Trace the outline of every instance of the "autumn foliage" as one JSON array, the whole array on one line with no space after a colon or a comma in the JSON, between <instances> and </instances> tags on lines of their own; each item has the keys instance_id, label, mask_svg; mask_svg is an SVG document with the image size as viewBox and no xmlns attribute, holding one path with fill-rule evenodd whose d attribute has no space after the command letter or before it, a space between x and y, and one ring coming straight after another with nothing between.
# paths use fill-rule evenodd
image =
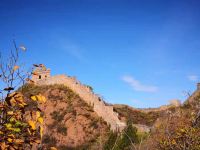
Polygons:
<instances>
[{"instance_id":1,"label":"autumn foliage","mask_svg":"<svg viewBox=\"0 0 200 150\"><path fill-rule=\"evenodd\" d=\"M0 149L3 150L26 149L30 149L34 147L41 147L41 142L43 130L43 119L41 115L41 110L38 108L34 110L27 111L26 109L28 105L27 100L25 101L24 97L21 91L16 91L16 87L22 86L25 82L26 79L30 76L22 70L18 64L19 54L19 50L25 51L26 49L24 47L20 49L16 45L15 41L13 41L14 46L14 50L11 50L11 53L7 61L4 61L1 56L0 73L1 84L5 86L0 90L1 97L0 102ZM46 99L41 95L32 95L28 101L35 101L38 103L44 103Z\"/></svg>"},{"instance_id":2,"label":"autumn foliage","mask_svg":"<svg viewBox=\"0 0 200 150\"><path fill-rule=\"evenodd\" d=\"M30 120L27 120L24 116L25 112L25 108L27 105L25 101L24 100L23 95L19 92L13 92L15 93L8 94L4 102L1 103L0 110L1 115L0 122L1 122L0 127L0 145L2 150L7 149L23 149L32 147L35 144L40 144L41 138L42 138L43 126L43 119L40 115L40 110L35 111L31 111L30 114ZM41 96L37 95L37 100L41 99ZM33 117L34 115L35 113L35 117Z\"/></svg>"}]
</instances>

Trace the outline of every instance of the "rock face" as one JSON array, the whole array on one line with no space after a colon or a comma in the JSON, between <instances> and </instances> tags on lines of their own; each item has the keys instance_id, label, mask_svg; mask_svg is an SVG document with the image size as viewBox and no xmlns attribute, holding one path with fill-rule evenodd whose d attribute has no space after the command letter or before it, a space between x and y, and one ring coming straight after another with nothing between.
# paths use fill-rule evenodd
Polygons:
<instances>
[{"instance_id":1,"label":"rock face","mask_svg":"<svg viewBox=\"0 0 200 150\"><path fill-rule=\"evenodd\" d=\"M113 110L113 106L111 106L105 103L98 95L94 94L90 87L87 86L82 84L74 77L70 77L66 75L62 75L50 76L49 72L46 72L46 69L43 70L45 71L41 71L41 69L34 70L36 75L33 76L32 79L36 84L37 85L49 85L60 84L64 85L68 87L74 92L80 96L86 103L93 107L93 109L98 115L98 116L102 117L104 121L105 121L110 125L110 129L114 131L120 131L124 129L126 125L125 123L120 121L118 117L118 113L114 112ZM43 74L41 75L45 78L41 78L40 74ZM48 73L49 76L44 75L47 73ZM36 71L39 70L39 72Z\"/></svg>"}]
</instances>

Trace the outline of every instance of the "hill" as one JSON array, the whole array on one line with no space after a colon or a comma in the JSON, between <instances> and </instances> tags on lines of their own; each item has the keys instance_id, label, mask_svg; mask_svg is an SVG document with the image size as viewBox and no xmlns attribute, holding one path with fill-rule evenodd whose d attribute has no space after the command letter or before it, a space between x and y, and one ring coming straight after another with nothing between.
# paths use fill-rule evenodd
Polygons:
<instances>
[{"instance_id":1,"label":"hill","mask_svg":"<svg viewBox=\"0 0 200 150\"><path fill-rule=\"evenodd\" d=\"M100 138L105 136L109 131L109 127L106 122L101 119L94 111L91 106L90 106L84 101L76 94L70 89L65 86L61 85L51 85L47 86L47 85L42 86L28 85L24 85L21 90L27 99L32 95L35 95L41 93L47 98L47 102L38 107L42 110L45 124L44 131L43 144L45 144L47 148L52 147L50 146L55 146L62 150L63 149L88 149L92 147L99 146L104 140ZM38 103L31 102L30 107L25 109L29 110L34 109L34 106Z\"/></svg>"},{"instance_id":2,"label":"hill","mask_svg":"<svg viewBox=\"0 0 200 150\"><path fill-rule=\"evenodd\" d=\"M81 97L66 86L62 85L44 85L36 86L38 85L27 84L20 89L27 100L32 95L36 95L41 93L47 98L47 102L45 104L41 104L38 108L42 110L45 124L44 130L43 145L48 148L55 145L57 148L62 150L69 149L103 149L107 150L104 145L112 145L116 141L123 146L123 143L118 139L124 139L118 137L123 137L121 133L111 134L110 126L95 112L93 107L85 102ZM149 127L148 134L144 133L148 130L144 130L142 134L138 132L134 140L138 140L140 141L135 141L134 148L142 150L166 149L172 150L175 149L181 149L185 141L187 141L186 149L191 149L194 145L194 150L198 150L200 145L199 141L200 133L200 115L199 111L200 105L200 90L198 90L187 99L183 105L176 107L172 105L151 109L139 109L124 105L113 105L114 111L119 114L119 119L124 122L132 120L133 125L139 129L141 126ZM32 109L36 109L36 103L29 101L30 105L25 109L29 112ZM134 147L130 146L127 148L130 149Z\"/></svg>"},{"instance_id":3,"label":"hill","mask_svg":"<svg viewBox=\"0 0 200 150\"><path fill-rule=\"evenodd\" d=\"M144 150L148 149L153 150L153 149L172 150L180 150L184 149L189 150L200 150L200 90L196 90L184 103L184 104L179 107L175 107L167 110L164 115L160 116L156 121L154 124L149 137L139 146L140 150Z\"/></svg>"},{"instance_id":4,"label":"hill","mask_svg":"<svg viewBox=\"0 0 200 150\"><path fill-rule=\"evenodd\" d=\"M125 105L121 105L117 104L119 105L114 105L114 111L115 111L119 114L119 118L122 120L127 121L129 119L133 120L133 123L136 124L141 124L149 126L151 126L155 123L156 119L160 117L165 111L164 110L152 111L154 110L150 111L146 112L146 111L142 109L138 109Z\"/></svg>"}]
</instances>

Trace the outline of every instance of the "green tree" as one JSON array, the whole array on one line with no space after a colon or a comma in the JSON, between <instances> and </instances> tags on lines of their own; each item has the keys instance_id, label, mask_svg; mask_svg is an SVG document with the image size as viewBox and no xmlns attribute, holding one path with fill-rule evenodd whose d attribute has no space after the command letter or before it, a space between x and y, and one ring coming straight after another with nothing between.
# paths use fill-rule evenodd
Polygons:
<instances>
[{"instance_id":1,"label":"green tree","mask_svg":"<svg viewBox=\"0 0 200 150\"><path fill-rule=\"evenodd\" d=\"M117 150L129 149L130 147L134 146L134 144L138 142L137 130L134 126L133 128L132 121L129 120L127 123L127 126L122 133L120 140L117 143L117 148L118 146Z\"/></svg>"},{"instance_id":2,"label":"green tree","mask_svg":"<svg viewBox=\"0 0 200 150\"><path fill-rule=\"evenodd\" d=\"M104 150L111 150L114 146L116 142L118 136L117 132L115 132L111 131L109 135L109 137L107 141L104 146Z\"/></svg>"}]
</instances>

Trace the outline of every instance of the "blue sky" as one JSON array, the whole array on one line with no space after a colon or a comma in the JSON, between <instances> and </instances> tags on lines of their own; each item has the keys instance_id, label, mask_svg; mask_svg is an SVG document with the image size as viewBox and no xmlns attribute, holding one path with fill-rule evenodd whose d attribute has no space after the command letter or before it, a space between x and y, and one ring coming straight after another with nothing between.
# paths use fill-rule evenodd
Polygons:
<instances>
[{"instance_id":1,"label":"blue sky","mask_svg":"<svg viewBox=\"0 0 200 150\"><path fill-rule=\"evenodd\" d=\"M52 74L66 74L77 77L80 81L93 87L95 92L103 96L107 102L114 103L128 104L134 107L156 107L167 103L172 99L179 99L183 101L186 97L184 95L184 91L194 91L200 76L200 71L199 67L200 61L200 0L42 0L38 1L22 0L5 1L1 0L0 7L0 51L7 57L8 51L12 46L11 41L14 37L18 44L24 44L27 48L27 52L21 55L21 61L25 63L27 67L34 63L43 63L52 70Z\"/></svg>"}]
</instances>

